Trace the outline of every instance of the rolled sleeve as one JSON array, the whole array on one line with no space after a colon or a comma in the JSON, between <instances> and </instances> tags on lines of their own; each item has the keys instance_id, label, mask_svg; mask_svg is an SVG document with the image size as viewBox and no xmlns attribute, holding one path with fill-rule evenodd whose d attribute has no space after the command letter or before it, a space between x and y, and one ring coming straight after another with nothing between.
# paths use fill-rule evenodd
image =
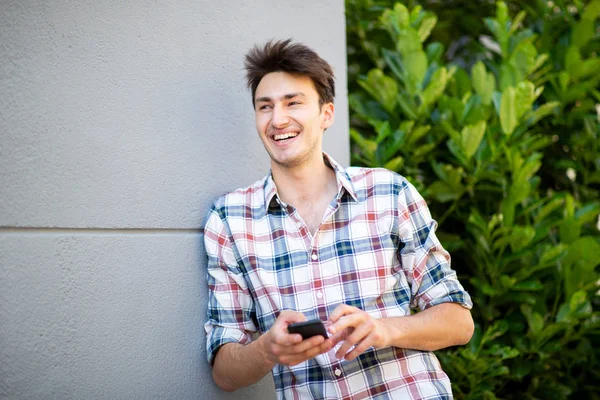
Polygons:
<instances>
[{"instance_id":1,"label":"rolled sleeve","mask_svg":"<svg viewBox=\"0 0 600 400\"><path fill-rule=\"evenodd\" d=\"M208 300L207 321L204 326L207 336L206 348L208 362L212 363L219 348L224 344L232 342L246 344L252 340L252 334L257 330L252 318L254 311L254 303L243 275L243 269L236 259L233 246L225 224L220 216L217 207L212 207L204 229L204 242L208 260L207 267L207 279L209 291Z\"/></svg>"},{"instance_id":2,"label":"rolled sleeve","mask_svg":"<svg viewBox=\"0 0 600 400\"><path fill-rule=\"evenodd\" d=\"M473 305L470 296L458 280L455 272L450 265L451 260L448 252L442 246L435 233L438 224L432 217L424 199L410 183L405 180L404 189L399 198L399 221L400 237L403 245L399 252L399 258L404 272L411 289L411 308L423 310L442 303L457 303L470 310Z\"/></svg>"}]
</instances>

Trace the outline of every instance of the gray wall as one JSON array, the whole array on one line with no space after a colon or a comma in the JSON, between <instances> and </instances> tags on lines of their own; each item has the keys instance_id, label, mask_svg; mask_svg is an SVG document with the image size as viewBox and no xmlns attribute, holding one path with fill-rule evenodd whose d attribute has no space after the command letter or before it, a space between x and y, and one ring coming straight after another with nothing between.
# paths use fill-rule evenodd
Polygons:
<instances>
[{"instance_id":1,"label":"gray wall","mask_svg":"<svg viewBox=\"0 0 600 400\"><path fill-rule=\"evenodd\" d=\"M214 197L262 178L268 169L268 157L255 133L250 98L243 81L242 56L254 43L273 38L293 37L310 45L334 65L338 77L337 121L326 134L325 149L346 166L349 158L343 1L142 1L19 1L0 1L0 398L81 398L264 399L274 397L271 377L231 396L215 388L205 359L203 326L207 294L204 256L199 228Z\"/></svg>"}]
</instances>

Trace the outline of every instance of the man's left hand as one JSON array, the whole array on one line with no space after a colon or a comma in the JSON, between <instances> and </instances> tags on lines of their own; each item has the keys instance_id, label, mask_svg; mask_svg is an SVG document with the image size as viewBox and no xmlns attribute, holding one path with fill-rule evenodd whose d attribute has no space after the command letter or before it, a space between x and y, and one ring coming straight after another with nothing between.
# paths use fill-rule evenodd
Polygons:
<instances>
[{"instance_id":1,"label":"man's left hand","mask_svg":"<svg viewBox=\"0 0 600 400\"><path fill-rule=\"evenodd\" d=\"M389 346L390 336L388 329L383 321L373 317L366 312L358 308L343 304L336 307L329 319L331 323L328 329L332 336L330 338L334 345L341 341L344 341L336 353L339 360L342 357L349 361L352 360L361 354L367 349L372 346L376 349L380 349ZM347 352L354 346L351 352Z\"/></svg>"}]
</instances>

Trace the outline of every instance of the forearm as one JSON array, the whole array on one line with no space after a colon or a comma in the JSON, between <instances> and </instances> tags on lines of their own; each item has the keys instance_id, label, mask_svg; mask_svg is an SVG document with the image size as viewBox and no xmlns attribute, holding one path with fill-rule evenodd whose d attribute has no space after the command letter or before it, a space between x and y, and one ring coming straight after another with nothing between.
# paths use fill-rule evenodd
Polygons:
<instances>
[{"instance_id":1,"label":"forearm","mask_svg":"<svg viewBox=\"0 0 600 400\"><path fill-rule=\"evenodd\" d=\"M242 345L237 343L228 343L222 346L217 353L213 365L212 373L214 382L223 390L230 392L255 383L263 377L276 365L265 357L262 345L263 335L256 340L246 345Z\"/></svg>"},{"instance_id":2,"label":"forearm","mask_svg":"<svg viewBox=\"0 0 600 400\"><path fill-rule=\"evenodd\" d=\"M386 318L381 319L387 331L388 345L408 349L435 351L446 347L466 344L470 340L474 330L473 320L469 310L456 303L443 303L410 316Z\"/></svg>"}]
</instances>

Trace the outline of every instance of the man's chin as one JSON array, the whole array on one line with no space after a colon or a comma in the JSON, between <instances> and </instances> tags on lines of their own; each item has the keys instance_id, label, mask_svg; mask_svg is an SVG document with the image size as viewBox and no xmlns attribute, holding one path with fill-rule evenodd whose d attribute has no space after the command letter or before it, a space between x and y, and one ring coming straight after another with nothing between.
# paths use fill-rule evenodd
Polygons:
<instances>
[{"instance_id":1,"label":"man's chin","mask_svg":"<svg viewBox=\"0 0 600 400\"><path fill-rule=\"evenodd\" d=\"M293 168L302 165L307 157L303 157L303 155L297 155L299 154L291 155L275 155L271 153L270 154L272 164L274 164L280 167L287 168Z\"/></svg>"}]
</instances>

